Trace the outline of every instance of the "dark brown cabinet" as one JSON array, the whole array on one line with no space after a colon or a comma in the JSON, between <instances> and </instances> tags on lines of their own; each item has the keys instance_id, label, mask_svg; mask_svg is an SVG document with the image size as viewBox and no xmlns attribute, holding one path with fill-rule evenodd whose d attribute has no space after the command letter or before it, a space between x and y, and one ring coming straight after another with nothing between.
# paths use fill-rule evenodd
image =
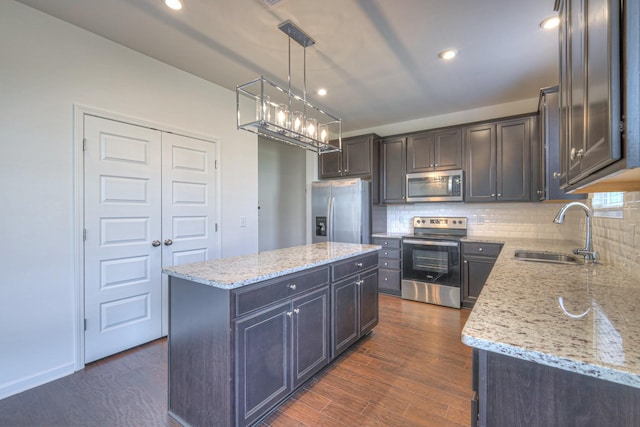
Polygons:
<instances>
[{"instance_id":1,"label":"dark brown cabinet","mask_svg":"<svg viewBox=\"0 0 640 427\"><path fill-rule=\"evenodd\" d=\"M502 244L492 243L462 242L462 255L463 265L462 278L463 282L462 297L462 306L468 308L473 307L491 271L502 248Z\"/></svg>"},{"instance_id":2,"label":"dark brown cabinet","mask_svg":"<svg viewBox=\"0 0 640 427\"><path fill-rule=\"evenodd\" d=\"M236 364L238 407L242 410L237 412L237 425L247 425L258 419L283 398L327 364L329 360L329 288L325 287L310 294L276 306L259 311L236 322L237 352Z\"/></svg>"},{"instance_id":3,"label":"dark brown cabinet","mask_svg":"<svg viewBox=\"0 0 640 427\"><path fill-rule=\"evenodd\" d=\"M640 419L640 388L633 387L501 354L479 349L474 349L472 384L474 388L471 404L472 412L472 425L483 427L510 426L594 426L637 426Z\"/></svg>"},{"instance_id":4,"label":"dark brown cabinet","mask_svg":"<svg viewBox=\"0 0 640 427\"><path fill-rule=\"evenodd\" d=\"M453 128L444 130L426 132L409 136L407 139L407 173L422 172L428 172L442 170L461 169L463 166L462 157L462 132L461 128Z\"/></svg>"},{"instance_id":5,"label":"dark brown cabinet","mask_svg":"<svg viewBox=\"0 0 640 427\"><path fill-rule=\"evenodd\" d=\"M378 284L379 292L399 296L401 295L402 256L401 242L401 238L378 237L374 237L372 244L381 246L382 248L379 252L379 261L378 268L379 280Z\"/></svg>"},{"instance_id":6,"label":"dark brown cabinet","mask_svg":"<svg viewBox=\"0 0 640 427\"><path fill-rule=\"evenodd\" d=\"M531 145L535 135L535 117L531 116L467 127L465 133L465 155L466 159L465 194L465 202L490 202L531 201L531 193L532 170L531 163Z\"/></svg>"},{"instance_id":7,"label":"dark brown cabinet","mask_svg":"<svg viewBox=\"0 0 640 427\"><path fill-rule=\"evenodd\" d=\"M344 138L342 142L342 152L337 152L322 154L318 156L319 172L319 178L324 179L342 177L361 177L365 178L372 175L377 164L378 154L377 135L370 134L354 137Z\"/></svg>"},{"instance_id":8,"label":"dark brown cabinet","mask_svg":"<svg viewBox=\"0 0 640 427\"><path fill-rule=\"evenodd\" d=\"M538 119L539 130L538 134L540 140L538 153L540 158L536 194L538 200L543 201L583 199L587 197L585 194L567 194L560 187L560 182L562 175L560 164L560 138L559 115L559 99L558 86L541 89L539 98L538 109L539 121Z\"/></svg>"},{"instance_id":9,"label":"dark brown cabinet","mask_svg":"<svg viewBox=\"0 0 640 427\"><path fill-rule=\"evenodd\" d=\"M349 266L339 265L334 266L334 280L340 280L331 284L332 320L332 359L337 356L372 329L378 322L378 273L377 268L378 260L377 255L373 257L363 258L348 262ZM355 267L356 274L347 275L335 274L340 271L345 273L347 267ZM375 265L371 269L371 261L375 261Z\"/></svg>"},{"instance_id":10,"label":"dark brown cabinet","mask_svg":"<svg viewBox=\"0 0 640 427\"><path fill-rule=\"evenodd\" d=\"M386 204L401 203L406 203L406 197L405 181L406 171L406 137L399 137L397 138L390 138L382 140L381 145L382 156L381 163L381 193L380 198L382 203Z\"/></svg>"},{"instance_id":11,"label":"dark brown cabinet","mask_svg":"<svg viewBox=\"0 0 640 427\"><path fill-rule=\"evenodd\" d=\"M640 189L634 168L640 167L640 119L639 108L640 91L639 87L640 63L638 47L640 40L640 5L635 1L622 2L615 0L556 0L556 8L560 13L560 105L561 187L567 191L589 191L584 186L593 183L592 191L631 191ZM616 174L615 182L607 182L605 178Z\"/></svg>"}]
</instances>

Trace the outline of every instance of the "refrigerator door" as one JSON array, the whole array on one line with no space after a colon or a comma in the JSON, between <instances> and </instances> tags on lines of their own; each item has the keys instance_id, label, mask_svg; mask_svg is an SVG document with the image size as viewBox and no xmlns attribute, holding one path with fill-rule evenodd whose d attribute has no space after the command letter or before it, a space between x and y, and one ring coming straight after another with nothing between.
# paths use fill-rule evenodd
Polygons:
<instances>
[{"instance_id":1,"label":"refrigerator door","mask_svg":"<svg viewBox=\"0 0 640 427\"><path fill-rule=\"evenodd\" d=\"M363 210L368 210L368 204L363 203L363 199L368 199L368 183L364 182L359 179L341 180L333 181L332 195L334 199L333 204L333 215L331 219L333 241L347 243L363 243L364 226L363 219L364 214Z\"/></svg>"},{"instance_id":2,"label":"refrigerator door","mask_svg":"<svg viewBox=\"0 0 640 427\"><path fill-rule=\"evenodd\" d=\"M312 225L313 229L312 234L312 243L329 242L330 232L329 228L330 224L330 219L329 204L331 197L331 181L318 181L312 183Z\"/></svg>"}]
</instances>

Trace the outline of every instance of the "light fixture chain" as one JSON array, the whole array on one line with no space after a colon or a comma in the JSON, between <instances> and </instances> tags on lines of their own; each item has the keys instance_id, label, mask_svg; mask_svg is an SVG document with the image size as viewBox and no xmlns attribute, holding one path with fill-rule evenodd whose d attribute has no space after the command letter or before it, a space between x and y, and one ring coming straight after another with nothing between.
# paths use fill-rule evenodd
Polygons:
<instances>
[{"instance_id":1,"label":"light fixture chain","mask_svg":"<svg viewBox=\"0 0 640 427\"><path fill-rule=\"evenodd\" d=\"M288 40L288 101L289 111L291 111L291 38L289 35Z\"/></svg>"}]
</instances>

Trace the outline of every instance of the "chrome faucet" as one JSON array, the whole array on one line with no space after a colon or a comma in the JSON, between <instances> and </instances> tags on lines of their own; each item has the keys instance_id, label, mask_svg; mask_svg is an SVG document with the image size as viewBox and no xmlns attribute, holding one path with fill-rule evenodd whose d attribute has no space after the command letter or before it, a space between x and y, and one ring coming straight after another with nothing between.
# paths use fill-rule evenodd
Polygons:
<instances>
[{"instance_id":1,"label":"chrome faucet","mask_svg":"<svg viewBox=\"0 0 640 427\"><path fill-rule=\"evenodd\" d=\"M574 249L573 253L577 255L583 255L585 260L595 263L597 262L598 254L593 248L591 222L592 211L588 206L580 202L571 202L563 206L554 219L553 222L557 224L562 224L564 220L566 211L570 208L574 206L582 208L586 215L586 231L585 248Z\"/></svg>"}]
</instances>

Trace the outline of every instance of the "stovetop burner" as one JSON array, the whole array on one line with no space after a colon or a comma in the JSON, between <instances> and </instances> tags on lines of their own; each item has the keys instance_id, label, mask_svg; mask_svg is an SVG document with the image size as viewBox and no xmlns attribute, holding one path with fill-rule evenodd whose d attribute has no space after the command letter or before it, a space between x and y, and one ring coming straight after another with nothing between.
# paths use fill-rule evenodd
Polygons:
<instances>
[{"instance_id":1,"label":"stovetop burner","mask_svg":"<svg viewBox=\"0 0 640 427\"><path fill-rule=\"evenodd\" d=\"M458 240L467 234L467 217L413 217L413 223L414 233L407 237L422 238L426 238L446 240Z\"/></svg>"}]
</instances>

